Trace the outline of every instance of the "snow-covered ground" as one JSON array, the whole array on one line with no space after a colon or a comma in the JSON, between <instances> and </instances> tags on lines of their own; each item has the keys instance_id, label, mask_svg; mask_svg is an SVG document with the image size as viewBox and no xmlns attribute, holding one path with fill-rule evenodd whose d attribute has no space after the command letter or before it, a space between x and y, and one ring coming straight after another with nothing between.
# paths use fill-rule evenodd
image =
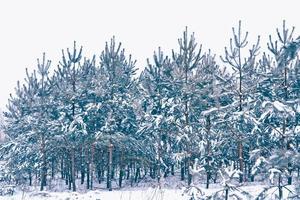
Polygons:
<instances>
[{"instance_id":1,"label":"snow-covered ground","mask_svg":"<svg viewBox=\"0 0 300 200\"><path fill-rule=\"evenodd\" d=\"M10 195L0 196L0 200L38 200L42 199L57 200L190 200L192 197L184 192L185 188L178 189L166 188L159 189L156 187L135 187L131 188L116 189L112 191L108 191L105 189L97 189L90 191L73 192L69 191L53 192L55 191L45 191L41 192L36 187L35 189L31 188L25 192L18 188L14 195ZM248 183L244 186L240 187L240 189L248 192L253 197L247 198L241 198L247 200L254 200L263 190L267 186L255 181L254 183ZM207 189L201 188L204 193L202 197L206 197L211 195L216 192L222 189L219 184L213 185L212 183L211 188ZM273 195L273 197L267 195L266 199L271 200L275 199L274 194L277 194L276 188L272 188L268 193ZM284 189L283 196L283 200L288 199L288 193ZM289 189L293 190L294 186L290 186ZM230 197L232 200L237 198ZM232 194L232 190L230 193Z\"/></svg>"},{"instance_id":2,"label":"snow-covered ground","mask_svg":"<svg viewBox=\"0 0 300 200\"><path fill-rule=\"evenodd\" d=\"M14 195L10 196L0 196L0 200L37 200L41 199L58 200L188 200L190 197L184 193L184 189L161 189L149 187L150 188L125 188L121 190L108 191L106 190L97 190L85 192L41 192L37 190L32 191L28 192L23 192L19 189ZM254 196L258 195L263 189L264 185L255 184L257 185L250 185L242 187L243 190L245 190ZM209 195L219 190L221 187L214 186L209 189L203 189L205 195Z\"/></svg>"},{"instance_id":3,"label":"snow-covered ground","mask_svg":"<svg viewBox=\"0 0 300 200\"><path fill-rule=\"evenodd\" d=\"M41 199L58 200L97 200L141 200L145 199L146 200L155 199L160 200L165 199L176 200L180 200L187 199L182 196L181 190L172 190L168 189L164 190L159 190L150 188L148 189L129 190L115 191L90 191L86 193L70 192L35 192L25 193L19 192L12 196L8 196L0 197L1 200L22 200L20 199L29 200L37 200Z\"/></svg>"},{"instance_id":4,"label":"snow-covered ground","mask_svg":"<svg viewBox=\"0 0 300 200\"><path fill-rule=\"evenodd\" d=\"M180 177L178 176L170 176L165 179L162 179L162 189L158 189L156 179L144 178L141 182L133 184L133 188L128 180L124 180L124 188L119 189L116 183L113 184L113 191L108 191L104 181L100 184L95 181L94 183L93 190L86 190L86 184L81 184L79 179L76 180L77 184L77 192L68 191L68 187L63 180L57 178L53 180L49 179L46 191L39 191L39 181L33 181L33 186L29 187L27 182L24 187L18 186L15 190L14 195L10 195L0 196L0 200L38 200L42 199L57 200L190 200L190 196L185 192L186 190L185 186L187 185L186 181L180 181ZM257 181L255 182L245 182L239 189L248 192L252 197L249 199L254 199L270 184L267 182ZM205 197L209 196L222 189L222 183L220 182L210 184L209 189L205 189L205 183L203 177L196 182L197 187L201 189ZM278 191L273 188L268 193L278 194ZM284 195L284 199L287 199L287 191L283 191ZM233 184L239 185L238 181L233 181ZM300 181L295 178L295 185ZM294 186L289 186L289 189L294 190ZM197 191L193 186L191 191ZM233 194L233 190L228 193ZM271 200L270 195L267 199Z\"/></svg>"}]
</instances>

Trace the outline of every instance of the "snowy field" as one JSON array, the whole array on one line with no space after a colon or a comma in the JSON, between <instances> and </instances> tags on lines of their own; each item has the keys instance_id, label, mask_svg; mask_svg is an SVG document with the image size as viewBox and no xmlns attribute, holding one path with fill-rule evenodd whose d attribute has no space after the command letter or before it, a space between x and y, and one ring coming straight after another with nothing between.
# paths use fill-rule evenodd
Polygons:
<instances>
[{"instance_id":1,"label":"snowy field","mask_svg":"<svg viewBox=\"0 0 300 200\"><path fill-rule=\"evenodd\" d=\"M85 184L80 184L80 180L77 178L77 192L69 191L67 186L64 181L56 179L48 182L49 184L46 189L46 191L39 191L39 185L37 181L34 181L32 186L25 185L24 187L18 186L13 195L0 196L0 200L38 200L42 199L57 200L190 200L193 192L195 197L200 197L204 199L214 194L222 189L222 183L220 182L210 184L209 189L205 189L205 183L200 179L194 183L198 187L192 187L188 191L185 186L187 185L186 181L180 181L178 176L173 176L162 180L162 189L158 189L156 181L151 179L145 179L131 187L129 182L124 179L124 187L120 189L116 184L113 184L113 191L108 191L104 181L100 184L95 181L93 188L93 190L87 190ZM262 181L257 181L255 182L246 182L238 188L240 191L229 191L229 195L237 194L236 195L240 196L241 191L246 191L252 196L248 198L242 197L241 200L254 200L265 188L270 186L270 183ZM262 199L272 200L279 191L274 188L268 191L268 194L274 194ZM288 194L287 190L283 190L283 200L288 199ZM239 183L235 181L230 182L238 187ZM294 186L288 186L290 190L295 191ZM202 196L196 188L200 188L203 193ZM298 184L300 179L295 179L294 184ZM228 200L235 200L235 198L231 196ZM221 198L216 198L212 200L218 200Z\"/></svg>"},{"instance_id":2,"label":"snowy field","mask_svg":"<svg viewBox=\"0 0 300 200\"><path fill-rule=\"evenodd\" d=\"M15 195L9 196L4 196L0 197L0 200L37 200L41 199L58 200L189 200L191 197L184 193L184 189L162 189L160 190L156 188L124 188L126 189L112 191L102 190L89 191L84 193L76 192L45 192L35 191L27 192L17 191ZM242 189L248 191L251 195L256 196L263 190L264 186L257 184L242 187ZM203 189L206 196L211 194L219 190L221 188L215 187L211 189Z\"/></svg>"},{"instance_id":3,"label":"snowy field","mask_svg":"<svg viewBox=\"0 0 300 200\"><path fill-rule=\"evenodd\" d=\"M11 196L0 197L1 200L21 200L19 199L30 200L48 199L51 200L79 200L83 199L90 200L131 200L154 199L172 199L176 200L187 199L182 196L181 190L157 190L150 188L149 189L141 190L142 189L137 190L111 191L113 192L105 191L91 191L86 193L70 192L36 192L24 193L20 192L15 195Z\"/></svg>"}]
</instances>

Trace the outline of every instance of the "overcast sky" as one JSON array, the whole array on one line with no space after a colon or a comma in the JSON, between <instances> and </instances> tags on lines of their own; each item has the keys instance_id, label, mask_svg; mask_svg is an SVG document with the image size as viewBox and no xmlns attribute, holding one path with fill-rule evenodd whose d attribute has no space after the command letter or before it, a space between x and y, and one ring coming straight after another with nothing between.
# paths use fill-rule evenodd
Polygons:
<instances>
[{"instance_id":1,"label":"overcast sky","mask_svg":"<svg viewBox=\"0 0 300 200\"><path fill-rule=\"evenodd\" d=\"M25 76L25 68L35 69L36 63L36 58L41 57L43 52L46 52L47 57L53 61L53 68L60 58L62 48L72 47L74 39L79 44L84 46L84 54L88 56L95 54L100 54L106 42L115 34L117 40L121 41L128 54L132 54L134 58L138 60L137 67L144 67L146 63L146 58L150 57L159 45L169 54L172 48L177 48L177 38L181 36L186 25L190 31L194 32L198 42L203 44L204 50L211 49L215 53L219 54L223 52L224 46L228 44L232 26L236 26L241 18L245 30L249 31L250 35L249 39L254 42L257 35L262 35L262 44L266 43L269 34L275 34L276 27L281 27L283 18L287 20L287 25L296 27L295 35L298 35L300 27L300 14L297 0L278 1L274 0L195 0L123 0L117 1L111 0L103 1L81 0L83 1L69 0L22 0L18 1L10 0L1 0L0 6L0 109L5 107L9 94L14 92L17 80L23 80Z\"/></svg>"}]
</instances>

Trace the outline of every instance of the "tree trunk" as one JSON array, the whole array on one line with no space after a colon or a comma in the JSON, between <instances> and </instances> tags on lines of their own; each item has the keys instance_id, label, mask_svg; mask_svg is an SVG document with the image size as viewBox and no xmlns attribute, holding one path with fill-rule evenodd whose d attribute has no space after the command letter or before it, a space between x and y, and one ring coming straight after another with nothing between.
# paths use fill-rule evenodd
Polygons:
<instances>
[{"instance_id":1,"label":"tree trunk","mask_svg":"<svg viewBox=\"0 0 300 200\"><path fill-rule=\"evenodd\" d=\"M76 191L76 184L75 169L75 149L76 148L72 147L71 152L71 173L72 185L73 191Z\"/></svg>"},{"instance_id":2,"label":"tree trunk","mask_svg":"<svg viewBox=\"0 0 300 200\"><path fill-rule=\"evenodd\" d=\"M128 164L127 167L127 175L126 179L129 180L130 176L130 164ZM150 176L151 176L151 175L150 174Z\"/></svg>"},{"instance_id":3,"label":"tree trunk","mask_svg":"<svg viewBox=\"0 0 300 200\"><path fill-rule=\"evenodd\" d=\"M32 186L32 174L30 169L29 172L29 186Z\"/></svg>"},{"instance_id":4,"label":"tree trunk","mask_svg":"<svg viewBox=\"0 0 300 200\"><path fill-rule=\"evenodd\" d=\"M123 170L121 166L120 168L119 181L119 185L120 189L122 186L123 174Z\"/></svg>"},{"instance_id":5,"label":"tree trunk","mask_svg":"<svg viewBox=\"0 0 300 200\"><path fill-rule=\"evenodd\" d=\"M174 176L175 175L174 170L174 164L172 164L171 167L171 175Z\"/></svg>"},{"instance_id":6,"label":"tree trunk","mask_svg":"<svg viewBox=\"0 0 300 200\"><path fill-rule=\"evenodd\" d=\"M226 186L225 193L225 200L228 200L229 194L229 190Z\"/></svg>"},{"instance_id":7,"label":"tree trunk","mask_svg":"<svg viewBox=\"0 0 300 200\"><path fill-rule=\"evenodd\" d=\"M67 177L68 189L71 190L72 189L72 185L71 172L71 161L68 165L68 168L67 175L68 173Z\"/></svg>"},{"instance_id":8,"label":"tree trunk","mask_svg":"<svg viewBox=\"0 0 300 200\"><path fill-rule=\"evenodd\" d=\"M53 179L55 174L54 167L55 163L54 162L54 157L52 157L51 164L51 178Z\"/></svg>"},{"instance_id":9,"label":"tree trunk","mask_svg":"<svg viewBox=\"0 0 300 200\"><path fill-rule=\"evenodd\" d=\"M136 184L137 182L140 177L140 167L137 167L135 174L135 177L134 180Z\"/></svg>"},{"instance_id":10,"label":"tree trunk","mask_svg":"<svg viewBox=\"0 0 300 200\"><path fill-rule=\"evenodd\" d=\"M284 74L284 83L285 97L285 101L289 100L288 99L288 85L287 81L288 71L287 67L285 65ZM289 161L288 163L288 185L291 185L292 183L292 165ZM283 136L285 136L286 128L287 119L285 117L283 125ZM288 139L286 146L287 150L291 150L290 143L292 142ZM284 144L284 141L283 142Z\"/></svg>"},{"instance_id":11,"label":"tree trunk","mask_svg":"<svg viewBox=\"0 0 300 200\"><path fill-rule=\"evenodd\" d=\"M240 148L238 148L239 152L238 151L239 159L239 169L241 172L240 176L239 177L239 182L242 183L243 181L243 172L244 168L243 155L243 146L242 141L239 141L238 147Z\"/></svg>"},{"instance_id":12,"label":"tree trunk","mask_svg":"<svg viewBox=\"0 0 300 200\"><path fill-rule=\"evenodd\" d=\"M170 172L169 167L169 166L163 170L165 171L164 174L164 178L167 178Z\"/></svg>"},{"instance_id":13,"label":"tree trunk","mask_svg":"<svg viewBox=\"0 0 300 200\"><path fill-rule=\"evenodd\" d=\"M192 158L188 157L186 163L185 162L186 168L186 169L188 177L188 186L190 186L192 181L192 174L191 176L189 168L191 165L191 159Z\"/></svg>"},{"instance_id":14,"label":"tree trunk","mask_svg":"<svg viewBox=\"0 0 300 200\"><path fill-rule=\"evenodd\" d=\"M80 170L81 178L80 176L81 180L81 185L84 184L85 174L85 167L84 156L85 158L83 147L81 149L80 163L81 163Z\"/></svg>"},{"instance_id":15,"label":"tree trunk","mask_svg":"<svg viewBox=\"0 0 300 200\"><path fill-rule=\"evenodd\" d=\"M281 172L279 175L278 181L278 185L279 199L282 200L283 196L283 194L281 182L282 181L281 178Z\"/></svg>"},{"instance_id":16,"label":"tree trunk","mask_svg":"<svg viewBox=\"0 0 300 200\"><path fill-rule=\"evenodd\" d=\"M210 138L211 122L209 114L206 119L206 129L207 133L206 138L207 143L206 150L206 166L207 164L206 171L207 176L206 179L206 186L207 190L209 188L210 172Z\"/></svg>"},{"instance_id":17,"label":"tree trunk","mask_svg":"<svg viewBox=\"0 0 300 200\"><path fill-rule=\"evenodd\" d=\"M107 176L108 180L107 179L108 183L107 185L110 192L111 190L112 192L112 182L111 178L112 178L111 176L112 172L111 174L112 170L112 150L113 146L111 142L110 143L108 149L109 147L109 159L108 172Z\"/></svg>"},{"instance_id":18,"label":"tree trunk","mask_svg":"<svg viewBox=\"0 0 300 200\"><path fill-rule=\"evenodd\" d=\"M87 161L86 170L86 176L87 178L86 183L87 181L86 185L87 189L90 189L90 165L89 161Z\"/></svg>"},{"instance_id":19,"label":"tree trunk","mask_svg":"<svg viewBox=\"0 0 300 200\"><path fill-rule=\"evenodd\" d=\"M109 168L109 163L107 166L106 182L106 188L109 189L110 187L110 177L109 173L110 175Z\"/></svg>"},{"instance_id":20,"label":"tree trunk","mask_svg":"<svg viewBox=\"0 0 300 200\"><path fill-rule=\"evenodd\" d=\"M90 188L92 191L93 187L93 183L94 169L94 156L95 148L94 144L92 144L91 149L91 155L90 170L90 176L91 174L90 179Z\"/></svg>"},{"instance_id":21,"label":"tree trunk","mask_svg":"<svg viewBox=\"0 0 300 200\"><path fill-rule=\"evenodd\" d=\"M71 190L72 188L72 177L69 173L68 180L68 189Z\"/></svg>"},{"instance_id":22,"label":"tree trunk","mask_svg":"<svg viewBox=\"0 0 300 200\"><path fill-rule=\"evenodd\" d=\"M288 185L292 185L292 165L289 161L288 166Z\"/></svg>"},{"instance_id":23,"label":"tree trunk","mask_svg":"<svg viewBox=\"0 0 300 200\"><path fill-rule=\"evenodd\" d=\"M185 177L185 167L184 162L182 159L180 163L181 171L181 181L184 181Z\"/></svg>"},{"instance_id":24,"label":"tree trunk","mask_svg":"<svg viewBox=\"0 0 300 200\"><path fill-rule=\"evenodd\" d=\"M61 163L60 167L61 171L61 179L64 179L65 174L64 173L64 167L63 156L61 159Z\"/></svg>"},{"instance_id":25,"label":"tree trunk","mask_svg":"<svg viewBox=\"0 0 300 200\"><path fill-rule=\"evenodd\" d=\"M69 178L68 175L69 177L68 170L69 169L67 165L66 164L64 171L65 169L65 184L68 185Z\"/></svg>"},{"instance_id":26,"label":"tree trunk","mask_svg":"<svg viewBox=\"0 0 300 200\"><path fill-rule=\"evenodd\" d=\"M119 179L119 187L121 188L122 187L123 173L123 152L122 150L120 157L120 162L119 167L120 165Z\"/></svg>"},{"instance_id":27,"label":"tree trunk","mask_svg":"<svg viewBox=\"0 0 300 200\"><path fill-rule=\"evenodd\" d=\"M162 150L161 143L162 139L161 132L159 129L158 148L158 153L157 168L157 176L158 186L160 190L161 188L161 148Z\"/></svg>"},{"instance_id":28,"label":"tree trunk","mask_svg":"<svg viewBox=\"0 0 300 200\"><path fill-rule=\"evenodd\" d=\"M242 72L241 55L241 47L239 47L238 50L238 56L239 62L238 60L239 70L239 112L242 112L242 97L243 99L242 92ZM238 140L238 149L239 165L239 169L241 173L239 177L239 182L242 183L243 181L243 150L242 137L239 133ZM240 33L239 35L239 42L240 40Z\"/></svg>"},{"instance_id":29,"label":"tree trunk","mask_svg":"<svg viewBox=\"0 0 300 200\"><path fill-rule=\"evenodd\" d=\"M254 182L254 175L252 175L252 171L251 168L252 168L250 163L249 162L248 171L248 178L250 178L250 181L253 182Z\"/></svg>"},{"instance_id":30,"label":"tree trunk","mask_svg":"<svg viewBox=\"0 0 300 200\"><path fill-rule=\"evenodd\" d=\"M45 138L44 133L42 133L41 142L41 146L42 162L41 178L41 185L40 190L42 191L44 190L44 186L46 186L46 180L47 170L46 172L47 168L45 151Z\"/></svg>"},{"instance_id":31,"label":"tree trunk","mask_svg":"<svg viewBox=\"0 0 300 200\"><path fill-rule=\"evenodd\" d=\"M111 178L113 181L115 174L115 167L116 166L112 165L111 172Z\"/></svg>"},{"instance_id":32,"label":"tree trunk","mask_svg":"<svg viewBox=\"0 0 300 200\"><path fill-rule=\"evenodd\" d=\"M206 189L210 188L209 187L210 173L211 172L207 171L206 185Z\"/></svg>"},{"instance_id":33,"label":"tree trunk","mask_svg":"<svg viewBox=\"0 0 300 200\"><path fill-rule=\"evenodd\" d=\"M98 174L98 183L101 184L102 180L102 174L100 169L99 168L97 172Z\"/></svg>"}]
</instances>

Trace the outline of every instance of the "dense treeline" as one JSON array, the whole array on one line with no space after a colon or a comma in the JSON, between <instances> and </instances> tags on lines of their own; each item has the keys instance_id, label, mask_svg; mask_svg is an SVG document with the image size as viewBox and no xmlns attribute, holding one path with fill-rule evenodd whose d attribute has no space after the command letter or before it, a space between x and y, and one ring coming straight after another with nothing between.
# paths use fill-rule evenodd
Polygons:
<instances>
[{"instance_id":1,"label":"dense treeline","mask_svg":"<svg viewBox=\"0 0 300 200\"><path fill-rule=\"evenodd\" d=\"M137 66L131 55L127 56L119 43L113 38L108 42L100 55L89 58L83 57L83 49L76 46L62 51L62 58L56 68L44 55L41 60L37 59L37 69L32 72L26 71L25 83L18 82L15 92L8 101L4 129L7 136L6 142L1 145L1 159L6 160L5 175L19 184L32 184L33 179L40 180L40 189L44 190L48 180L58 177L65 180L69 188L76 192L76 179L80 179L81 184L86 184L87 189L92 189L95 181L100 182L105 181L108 189L112 189L112 180L117 180L117 184L120 188L125 179L134 183L146 176L157 179L159 186L163 177L172 176L178 172L180 176L179 180L186 180L188 185L192 182L191 168L196 158L205 171L207 189L211 181L217 181L217 171L233 163L234 168L240 171L239 182L254 181L256 174L270 172L279 174L279 182L286 182L292 185L292 178L300 167L299 159L300 107L299 97L300 89L300 64L298 54L300 47L300 40L293 37L294 27L290 32L283 23L282 30L277 29L275 41L270 35L267 45L268 51L263 53L260 47L260 36L253 45L248 44L248 32L243 32L239 23L238 27L233 29L233 36L220 59L210 51L204 53L200 44L198 46L193 34L189 35L187 28L178 42L178 49L172 51L172 55L165 55L161 47L154 53L153 58L147 60L147 65L140 75L136 75Z\"/></svg>"}]
</instances>

